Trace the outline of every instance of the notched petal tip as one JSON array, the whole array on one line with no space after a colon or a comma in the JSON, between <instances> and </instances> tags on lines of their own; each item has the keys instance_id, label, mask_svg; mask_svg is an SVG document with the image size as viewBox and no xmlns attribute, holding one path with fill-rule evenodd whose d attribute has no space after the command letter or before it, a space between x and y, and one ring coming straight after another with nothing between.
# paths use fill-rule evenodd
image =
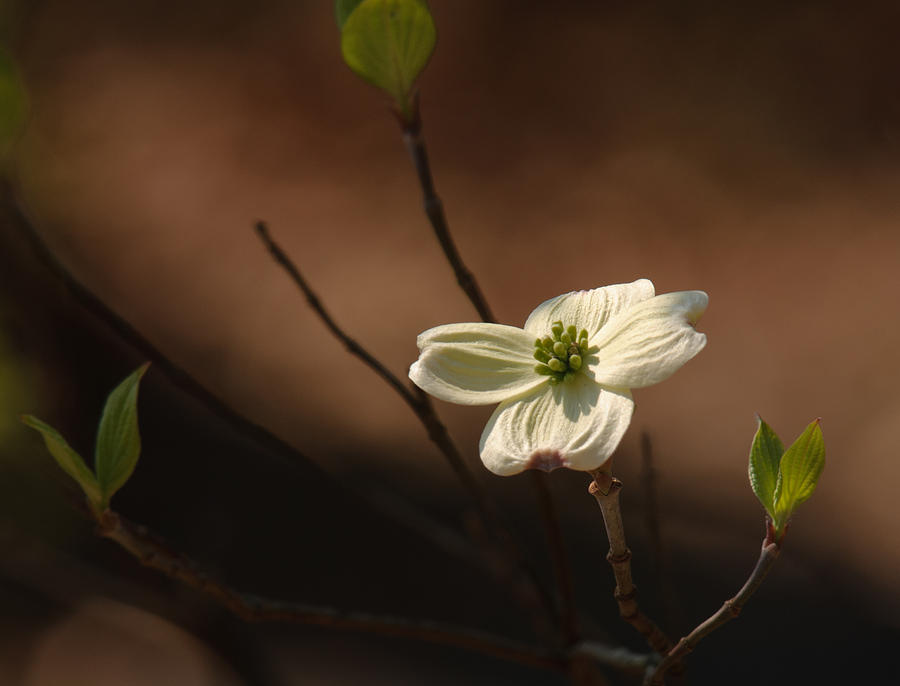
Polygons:
<instances>
[{"instance_id":1,"label":"notched petal tip","mask_svg":"<svg viewBox=\"0 0 900 686\"><path fill-rule=\"evenodd\" d=\"M688 323L695 328L700 318L704 313L708 306L708 295L703 291L689 291L690 296L685 314Z\"/></svg>"},{"instance_id":2,"label":"notched petal tip","mask_svg":"<svg viewBox=\"0 0 900 686\"><path fill-rule=\"evenodd\" d=\"M538 450L531 455L524 465L524 469L536 469L548 473L560 468L568 468L568 463L559 451L553 450Z\"/></svg>"}]
</instances>

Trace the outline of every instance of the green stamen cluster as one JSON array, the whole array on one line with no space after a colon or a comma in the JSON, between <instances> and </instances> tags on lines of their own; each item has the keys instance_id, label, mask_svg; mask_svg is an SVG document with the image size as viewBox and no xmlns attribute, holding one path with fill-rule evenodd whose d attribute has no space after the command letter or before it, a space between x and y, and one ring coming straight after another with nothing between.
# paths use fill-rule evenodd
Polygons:
<instances>
[{"instance_id":1,"label":"green stamen cluster","mask_svg":"<svg viewBox=\"0 0 900 686\"><path fill-rule=\"evenodd\" d=\"M561 321L555 321L551 327L552 336L536 339L534 357L540 363L534 367L536 373L550 377L550 383L558 383L571 379L584 363L584 359L589 351L587 329L582 329L579 333L573 324L565 328Z\"/></svg>"}]
</instances>

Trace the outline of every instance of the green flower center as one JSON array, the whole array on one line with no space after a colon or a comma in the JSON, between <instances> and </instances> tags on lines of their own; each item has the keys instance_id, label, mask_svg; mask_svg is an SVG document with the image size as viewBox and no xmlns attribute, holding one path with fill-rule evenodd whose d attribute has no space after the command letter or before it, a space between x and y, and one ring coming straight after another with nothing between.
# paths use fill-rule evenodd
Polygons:
<instances>
[{"instance_id":1,"label":"green flower center","mask_svg":"<svg viewBox=\"0 0 900 686\"><path fill-rule=\"evenodd\" d=\"M574 325L565 327L561 321L556 321L551 326L551 336L536 339L534 357L540 363L533 368L538 375L548 376L551 383L559 383L573 378L578 371L583 366L585 358L589 352L588 334L586 329L582 329L579 333Z\"/></svg>"}]
</instances>

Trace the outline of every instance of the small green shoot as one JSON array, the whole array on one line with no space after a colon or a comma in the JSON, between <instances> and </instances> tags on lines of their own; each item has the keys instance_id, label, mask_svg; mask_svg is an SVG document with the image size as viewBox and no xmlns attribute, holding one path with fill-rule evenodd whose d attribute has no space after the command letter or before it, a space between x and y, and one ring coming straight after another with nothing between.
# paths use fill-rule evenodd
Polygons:
<instances>
[{"instance_id":1,"label":"small green shoot","mask_svg":"<svg viewBox=\"0 0 900 686\"><path fill-rule=\"evenodd\" d=\"M99 485L94 474L75 450L71 448L62 436L52 427L32 415L21 415L20 418L23 423L41 433L48 450L62 470L76 481L82 489L91 507L95 512L99 512L102 499Z\"/></svg>"},{"instance_id":2,"label":"small green shoot","mask_svg":"<svg viewBox=\"0 0 900 686\"><path fill-rule=\"evenodd\" d=\"M357 75L388 94L394 99L397 110L406 122L412 118L412 100L414 83L429 61L436 43L436 28L430 11L424 0L336 0L335 7L336 18L341 30L341 49L345 62Z\"/></svg>"},{"instance_id":3,"label":"small green shoot","mask_svg":"<svg viewBox=\"0 0 900 686\"><path fill-rule=\"evenodd\" d=\"M819 419L814 420L786 451L780 439L760 417L759 426L750 449L749 472L751 487L763 506L773 527L775 541L780 542L796 507L811 496L825 467L825 447Z\"/></svg>"},{"instance_id":4,"label":"small green shoot","mask_svg":"<svg viewBox=\"0 0 900 686\"><path fill-rule=\"evenodd\" d=\"M99 516L109 505L112 495L124 485L135 469L141 449L137 412L137 403L140 381L150 364L146 363L133 372L111 392L106 402L99 425L95 454L95 470L91 471L83 459L53 427L31 415L20 416L23 423L41 433L49 451L62 470L76 481L82 489L92 511Z\"/></svg>"},{"instance_id":5,"label":"small green shoot","mask_svg":"<svg viewBox=\"0 0 900 686\"><path fill-rule=\"evenodd\" d=\"M106 402L98 429L95 453L95 471L103 498L104 510L112 495L124 485L135 469L141 450L141 444L138 424L137 405L139 386L141 379L147 370L149 364L144 364L130 375L111 392Z\"/></svg>"}]
</instances>

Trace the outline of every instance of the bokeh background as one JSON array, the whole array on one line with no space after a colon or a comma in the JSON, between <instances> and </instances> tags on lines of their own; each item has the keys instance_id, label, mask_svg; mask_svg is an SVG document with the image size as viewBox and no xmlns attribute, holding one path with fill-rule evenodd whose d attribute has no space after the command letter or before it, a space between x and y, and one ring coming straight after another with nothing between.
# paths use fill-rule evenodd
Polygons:
<instances>
[{"instance_id":1,"label":"bokeh background","mask_svg":"<svg viewBox=\"0 0 900 686\"><path fill-rule=\"evenodd\" d=\"M815 417L822 417L829 462L817 493L798 512L778 567L741 618L703 643L690 660L690 684L889 683L899 674L890 654L900 635L900 518L897 513L900 346L900 55L897 2L551 2L432 0L439 46L420 84L425 131L438 187L460 249L501 321L520 325L538 302L569 290L650 277L660 292L701 288L710 294L707 349L665 384L636 392L637 413L615 460L641 597L677 637L735 593L758 555L763 517L745 476L757 411L789 442ZM31 99L29 119L8 163L13 197L66 268L161 351L237 411L287 441L308 459L294 459L234 428L154 366L141 389L144 458L116 505L243 590L292 600L458 622L528 638L528 627L501 587L419 535L397 511L410 508L457 527L469 501L397 395L332 339L258 242L251 224L264 218L340 323L399 375L416 358L415 334L431 326L476 317L455 284L421 211L418 186L385 99L342 65L331 2L32 0L8 7L7 29ZM299 627L247 626L93 537L90 525L71 507L72 487L14 415L28 411L49 420L87 455L105 394L144 358L59 283L13 220L0 229L0 684L557 684L561 679L448 649ZM561 512L587 633L643 647L616 616L601 520L583 474L554 472L549 480ZM544 538L527 478L494 478L479 466L476 441L491 409L439 405L452 433L544 577L551 578ZM647 491L641 432L652 440L655 496ZM653 542L649 512L658 512L663 547Z\"/></svg>"}]
</instances>

